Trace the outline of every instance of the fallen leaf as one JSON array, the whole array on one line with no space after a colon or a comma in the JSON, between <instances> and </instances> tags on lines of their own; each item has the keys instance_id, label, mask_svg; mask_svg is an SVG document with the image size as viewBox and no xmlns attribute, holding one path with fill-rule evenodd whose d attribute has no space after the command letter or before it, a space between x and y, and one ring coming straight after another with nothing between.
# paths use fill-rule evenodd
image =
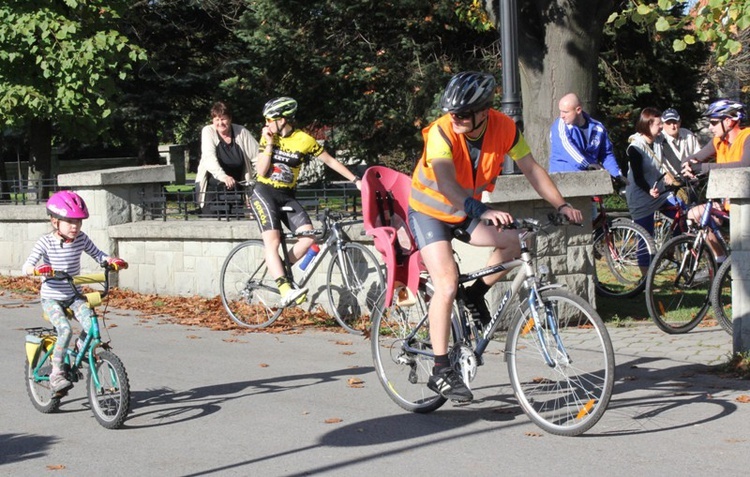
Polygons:
<instances>
[{"instance_id":1,"label":"fallen leaf","mask_svg":"<svg viewBox=\"0 0 750 477\"><path fill-rule=\"evenodd\" d=\"M343 421L341 418L329 418L324 421L327 424L339 423Z\"/></svg>"},{"instance_id":2,"label":"fallen leaf","mask_svg":"<svg viewBox=\"0 0 750 477\"><path fill-rule=\"evenodd\" d=\"M352 355L356 354L356 352L350 351L345 351L340 354L347 355Z\"/></svg>"},{"instance_id":3,"label":"fallen leaf","mask_svg":"<svg viewBox=\"0 0 750 477\"><path fill-rule=\"evenodd\" d=\"M750 403L750 396L748 395L741 395L736 398L737 403L738 402L743 403Z\"/></svg>"},{"instance_id":4,"label":"fallen leaf","mask_svg":"<svg viewBox=\"0 0 750 477\"><path fill-rule=\"evenodd\" d=\"M529 437L543 437L543 434L537 432L532 432L530 431L525 433L525 435Z\"/></svg>"},{"instance_id":5,"label":"fallen leaf","mask_svg":"<svg viewBox=\"0 0 750 477\"><path fill-rule=\"evenodd\" d=\"M269 367L269 364L265 363L262 363L258 366L264 368Z\"/></svg>"},{"instance_id":6,"label":"fallen leaf","mask_svg":"<svg viewBox=\"0 0 750 477\"><path fill-rule=\"evenodd\" d=\"M347 384L349 387L354 388L363 388L364 386L364 381L359 378L353 377L348 379Z\"/></svg>"},{"instance_id":7,"label":"fallen leaf","mask_svg":"<svg viewBox=\"0 0 750 477\"><path fill-rule=\"evenodd\" d=\"M48 465L46 466L48 470L64 470L66 467L64 465L60 464L56 465Z\"/></svg>"},{"instance_id":8,"label":"fallen leaf","mask_svg":"<svg viewBox=\"0 0 750 477\"><path fill-rule=\"evenodd\" d=\"M195 335L187 335L186 337L189 339L202 339L199 336Z\"/></svg>"},{"instance_id":9,"label":"fallen leaf","mask_svg":"<svg viewBox=\"0 0 750 477\"><path fill-rule=\"evenodd\" d=\"M350 341L340 341L340 340L335 342L336 345L342 345L347 346L352 345L352 342Z\"/></svg>"}]
</instances>

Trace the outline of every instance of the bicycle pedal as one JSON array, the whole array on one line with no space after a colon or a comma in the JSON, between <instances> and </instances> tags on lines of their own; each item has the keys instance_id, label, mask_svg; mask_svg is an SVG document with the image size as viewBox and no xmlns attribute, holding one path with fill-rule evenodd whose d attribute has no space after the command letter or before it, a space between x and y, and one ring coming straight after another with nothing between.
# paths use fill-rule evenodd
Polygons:
<instances>
[{"instance_id":1,"label":"bicycle pedal","mask_svg":"<svg viewBox=\"0 0 750 477\"><path fill-rule=\"evenodd\" d=\"M299 297L294 301L297 305L301 305L307 301L307 293L305 293Z\"/></svg>"}]
</instances>

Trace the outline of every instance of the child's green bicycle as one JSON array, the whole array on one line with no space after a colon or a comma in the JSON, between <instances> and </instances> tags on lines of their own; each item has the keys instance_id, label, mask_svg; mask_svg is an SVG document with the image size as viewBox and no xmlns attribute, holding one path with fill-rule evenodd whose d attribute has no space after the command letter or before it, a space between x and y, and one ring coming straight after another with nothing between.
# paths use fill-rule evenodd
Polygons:
<instances>
[{"instance_id":1,"label":"child's green bicycle","mask_svg":"<svg viewBox=\"0 0 750 477\"><path fill-rule=\"evenodd\" d=\"M107 429L116 429L122 425L130 409L130 389L127 373L121 360L111 350L109 343L101 340L99 317L95 313L92 317L90 330L86 335L82 334L78 341L83 343L79 348L76 339L71 339L71 347L66 350L64 365L67 379L71 382L78 382L87 373L87 394L90 405L98 422ZM27 391L34 406L42 413L52 413L58 409L62 399L68 392L56 393L51 389L49 377L52 370L52 356L57 334L54 328L35 327L26 329L26 357L25 370ZM67 281L78 296L87 300L92 309L99 305L109 289L109 271L114 269L105 263L103 273L76 276L72 276L65 272L57 271L48 280ZM91 284L102 284L103 290L83 294L74 286Z\"/></svg>"}]
</instances>

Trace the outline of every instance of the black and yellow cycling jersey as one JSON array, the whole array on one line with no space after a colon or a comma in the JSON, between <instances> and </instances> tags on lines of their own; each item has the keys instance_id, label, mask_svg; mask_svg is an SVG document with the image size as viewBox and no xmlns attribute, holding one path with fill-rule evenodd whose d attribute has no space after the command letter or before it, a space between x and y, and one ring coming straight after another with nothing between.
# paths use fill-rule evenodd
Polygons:
<instances>
[{"instance_id":1,"label":"black and yellow cycling jersey","mask_svg":"<svg viewBox=\"0 0 750 477\"><path fill-rule=\"evenodd\" d=\"M312 136L300 130L294 130L288 137L282 137L278 135L274 137L270 168L264 177L258 176L257 181L271 186L275 188L292 189L296 188L298 178L302 165L323 153L324 149ZM260 148L262 151L266 143L265 138L261 138Z\"/></svg>"}]
</instances>

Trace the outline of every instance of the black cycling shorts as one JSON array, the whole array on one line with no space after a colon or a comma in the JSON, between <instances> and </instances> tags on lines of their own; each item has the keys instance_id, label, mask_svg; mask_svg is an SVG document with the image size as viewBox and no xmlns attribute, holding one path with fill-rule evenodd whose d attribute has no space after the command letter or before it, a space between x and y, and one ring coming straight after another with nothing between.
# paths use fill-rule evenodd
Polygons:
<instances>
[{"instance_id":1,"label":"black cycling shorts","mask_svg":"<svg viewBox=\"0 0 750 477\"><path fill-rule=\"evenodd\" d=\"M251 200L251 206L262 233L271 230L282 230L281 224L284 223L292 232L296 232L299 228L305 225L312 225L311 219L301 205L295 198L293 189L287 190L275 188L269 185L257 182L255 186ZM284 206L292 207L294 210L290 212L285 212L280 209Z\"/></svg>"}]
</instances>

